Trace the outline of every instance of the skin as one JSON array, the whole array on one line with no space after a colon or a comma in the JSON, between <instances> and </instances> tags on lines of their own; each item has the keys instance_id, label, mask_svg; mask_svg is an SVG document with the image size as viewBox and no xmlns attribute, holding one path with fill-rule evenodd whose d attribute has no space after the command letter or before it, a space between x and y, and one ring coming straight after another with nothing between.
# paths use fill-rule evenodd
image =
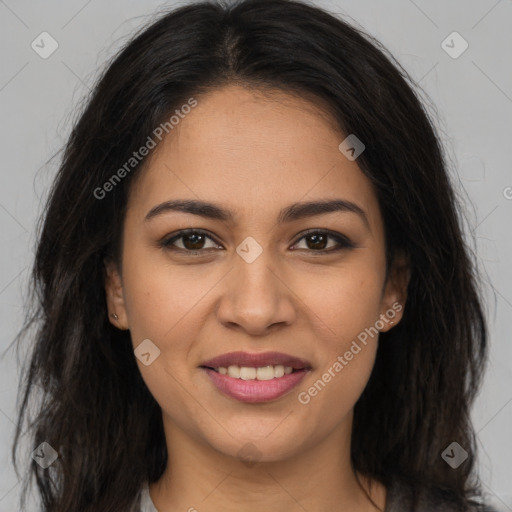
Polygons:
<instances>
[{"instance_id":1,"label":"skin","mask_svg":"<svg viewBox=\"0 0 512 512\"><path fill-rule=\"evenodd\" d=\"M305 405L296 396L311 387L346 352L359 333L371 326L398 302L404 306L408 274L405 260L399 257L385 283L385 243L382 217L373 187L357 165L342 154L337 147L344 138L320 104L282 92L264 93L232 84L198 98L198 104L155 149L148 166L132 185L124 228L121 269L107 261L106 290L111 322L121 329L129 329L134 348L148 338L160 349L160 355L148 366L137 360L142 377L162 409L169 463L161 479L149 486L151 498L160 511L318 511L347 510L359 512L377 510L357 483L350 462L350 445L354 405L366 386L374 364L378 340L377 335ZM297 388L276 400L261 404L244 404L219 392L199 366L209 358L234 350L283 352L308 360L313 368ZM342 198L358 204L366 213L368 225L354 212L334 212L277 224L278 212L293 202ZM155 205L174 199L198 199L215 203L233 212L233 221L227 222L172 210L145 221L145 216ZM302 232L310 228L327 229L348 237L357 247L319 255L318 250L338 247L331 237L320 247ZM213 239L205 238L199 256L185 253L195 242L183 237L174 242L175 250L158 245L158 241L186 228L204 229ZM248 235L254 238L264 250L256 260L248 264L235 250ZM360 477L364 487L381 510L385 508L386 488L379 482ZM256 445L258 461L250 466L238 454L246 443ZM391 330L401 319L403 308L381 330Z\"/></svg>"}]
</instances>

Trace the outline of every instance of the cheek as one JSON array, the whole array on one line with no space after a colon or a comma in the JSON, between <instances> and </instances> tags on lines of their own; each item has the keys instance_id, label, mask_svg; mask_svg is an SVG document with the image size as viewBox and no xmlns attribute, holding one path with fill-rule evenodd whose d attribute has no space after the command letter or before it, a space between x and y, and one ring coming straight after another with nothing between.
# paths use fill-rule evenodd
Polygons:
<instances>
[{"instance_id":1,"label":"cheek","mask_svg":"<svg viewBox=\"0 0 512 512\"><path fill-rule=\"evenodd\" d=\"M363 392L367 384L373 369L377 350L378 336L368 337L365 341L361 341L362 337L351 336L344 331L342 335L332 342L324 352L323 363L314 373L314 378L309 379L298 391L297 400L307 413L303 420L312 428L317 418L322 418L322 429L329 430L334 427L348 415Z\"/></svg>"},{"instance_id":2,"label":"cheek","mask_svg":"<svg viewBox=\"0 0 512 512\"><path fill-rule=\"evenodd\" d=\"M332 348L341 351L348 342L367 328L374 325L379 317L381 305L381 293L383 274L380 268L366 265L362 264L346 266L338 271L323 275L309 276L303 282L303 292L301 296L311 313L318 317L320 325L324 326L323 330Z\"/></svg>"},{"instance_id":3,"label":"cheek","mask_svg":"<svg viewBox=\"0 0 512 512\"><path fill-rule=\"evenodd\" d=\"M157 268L141 258L131 257L127 255L124 280L125 302L129 320L132 343L135 349L143 340L149 339L160 351L158 355L149 365L145 365L137 358L139 370L150 392L162 409L172 416L173 420L185 428L190 418L202 413L196 401L189 398L198 394L190 377L190 372L195 370L189 364L189 355L204 319L198 318L201 313L201 299L215 283L192 278L186 269L166 267L160 264Z\"/></svg>"},{"instance_id":4,"label":"cheek","mask_svg":"<svg viewBox=\"0 0 512 512\"><path fill-rule=\"evenodd\" d=\"M205 272L199 272L198 267L174 266L159 263L153 263L151 259L142 255L139 259L134 251L133 256L127 254L124 278L125 303L129 320L132 337L135 344L140 339L148 338L157 340L161 343L168 343L169 338L176 337L175 330L183 331L183 323L189 315L194 314L201 310L201 300L215 284L214 276ZM194 325L198 326L197 322L187 328L187 332Z\"/></svg>"},{"instance_id":5,"label":"cheek","mask_svg":"<svg viewBox=\"0 0 512 512\"><path fill-rule=\"evenodd\" d=\"M304 301L310 309L310 316L316 317L318 352L321 362L313 379L299 390L305 394L301 403L308 402L322 414L322 410L333 418L347 413L353 406L363 391L372 372L378 344L378 330L375 322L379 321L382 276L378 268L373 268L369 265L358 267L354 266L349 269L344 269L328 279L316 280L317 286L309 288L309 292ZM328 410L333 403L337 404L335 413Z\"/></svg>"}]
</instances>

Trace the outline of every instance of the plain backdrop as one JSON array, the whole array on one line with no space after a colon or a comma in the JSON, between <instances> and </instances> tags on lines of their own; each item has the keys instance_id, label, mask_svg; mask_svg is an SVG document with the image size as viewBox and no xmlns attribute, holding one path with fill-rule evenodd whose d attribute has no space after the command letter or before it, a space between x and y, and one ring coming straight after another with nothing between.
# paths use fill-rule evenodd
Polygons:
<instances>
[{"instance_id":1,"label":"plain backdrop","mask_svg":"<svg viewBox=\"0 0 512 512\"><path fill-rule=\"evenodd\" d=\"M512 512L512 349L509 320L512 316L512 174L511 170L512 152L512 1L508 0L328 0L316 4L342 16L380 40L423 88L437 111L435 122L447 149L458 193L467 199L468 236L474 237L486 288L485 297L490 330L491 358L485 382L474 409L473 417L478 439L480 472L487 492L499 510ZM7 350L20 327L24 309L24 294L34 250L36 221L59 162L59 157L46 164L66 141L76 110L108 60L138 27L149 22L158 9L189 3L133 0L86 0L31 2L24 0L0 0L0 109L1 113L0 262L0 350L4 353L0 363L0 512L18 511L19 483L11 463L10 453L15 418L19 368L12 348ZM31 45L39 40L46 31L59 46L46 60ZM27 447L27 465L30 460L30 451Z\"/></svg>"}]
</instances>

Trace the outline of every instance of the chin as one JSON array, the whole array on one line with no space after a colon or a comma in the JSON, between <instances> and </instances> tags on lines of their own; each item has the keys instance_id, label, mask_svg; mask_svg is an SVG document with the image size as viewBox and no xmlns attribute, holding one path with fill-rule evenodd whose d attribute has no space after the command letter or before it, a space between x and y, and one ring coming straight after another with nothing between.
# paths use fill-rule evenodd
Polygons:
<instances>
[{"instance_id":1,"label":"chin","mask_svg":"<svg viewBox=\"0 0 512 512\"><path fill-rule=\"evenodd\" d=\"M237 430L228 430L233 437L228 436L223 439L209 440L209 445L219 452L228 457L232 457L245 463L248 467L252 467L256 462L275 462L284 461L293 457L302 451L304 445L307 441L301 438L298 432L290 432L282 431L279 436L270 429L262 435L260 431L257 435L250 435L249 428ZM275 422L273 427L275 430Z\"/></svg>"}]
</instances>

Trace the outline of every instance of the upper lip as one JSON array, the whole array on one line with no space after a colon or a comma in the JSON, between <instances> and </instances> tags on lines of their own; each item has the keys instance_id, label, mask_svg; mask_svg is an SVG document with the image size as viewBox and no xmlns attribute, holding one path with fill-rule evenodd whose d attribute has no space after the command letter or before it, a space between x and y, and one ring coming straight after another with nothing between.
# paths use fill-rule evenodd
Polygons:
<instances>
[{"instance_id":1,"label":"upper lip","mask_svg":"<svg viewBox=\"0 0 512 512\"><path fill-rule=\"evenodd\" d=\"M236 351L220 355L203 362L200 366L212 368L227 367L234 365L249 367L260 367L272 365L279 365L288 366L297 369L311 368L311 364L307 361L288 354L276 352L272 352L252 353L240 351Z\"/></svg>"}]
</instances>

